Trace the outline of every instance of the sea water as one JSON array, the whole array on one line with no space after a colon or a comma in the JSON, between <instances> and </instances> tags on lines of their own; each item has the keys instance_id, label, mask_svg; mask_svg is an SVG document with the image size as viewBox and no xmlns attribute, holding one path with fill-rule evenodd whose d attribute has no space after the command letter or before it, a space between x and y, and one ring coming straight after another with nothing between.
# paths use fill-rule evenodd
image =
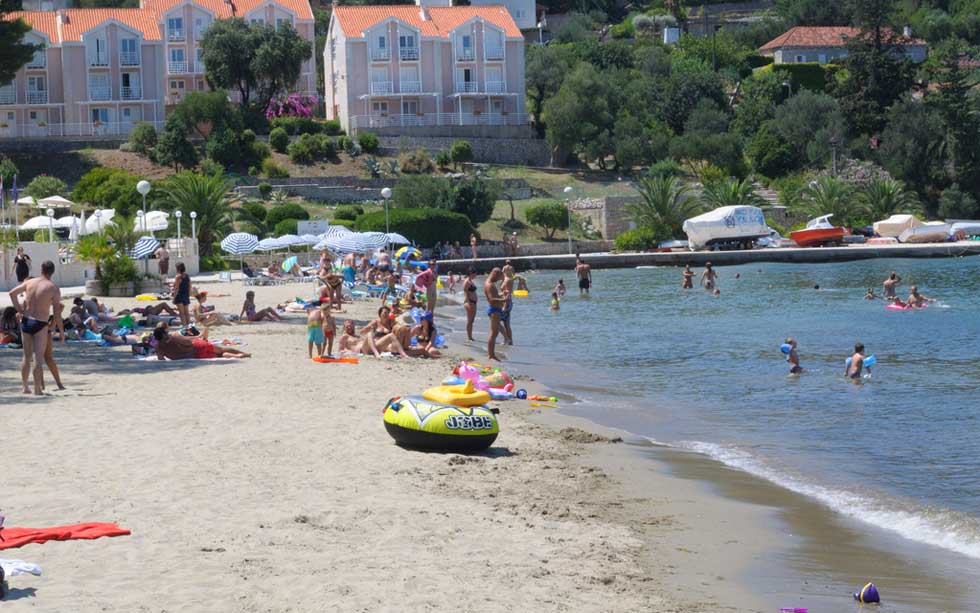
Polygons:
<instances>
[{"instance_id":1,"label":"sea water","mask_svg":"<svg viewBox=\"0 0 980 613\"><path fill-rule=\"evenodd\" d=\"M580 297L573 271L546 271L528 274L531 297L514 299L513 324L517 348L502 348L517 370L529 370L556 391L576 397L570 411L663 444L695 451L794 491L845 516L899 536L962 556L972 566L980 561L980 258L876 260L825 265L757 264L718 268L720 297L700 289L681 290L681 268L595 270L592 296ZM897 294L906 298L910 285L939 300L923 310L900 312L886 310L884 301L862 299L868 287L880 294L882 282L892 270L903 278ZM843 377L845 363L858 341L878 360L869 377L854 382ZM780 346L788 336L797 340L804 374L792 377ZM559 312L549 311L550 291L560 277L569 289Z\"/></svg>"}]
</instances>

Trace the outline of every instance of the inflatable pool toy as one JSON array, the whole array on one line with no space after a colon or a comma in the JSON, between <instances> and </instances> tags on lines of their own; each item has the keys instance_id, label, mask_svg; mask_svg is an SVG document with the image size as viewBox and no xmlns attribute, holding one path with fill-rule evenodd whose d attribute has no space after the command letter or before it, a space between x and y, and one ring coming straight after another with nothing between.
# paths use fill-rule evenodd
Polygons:
<instances>
[{"instance_id":1,"label":"inflatable pool toy","mask_svg":"<svg viewBox=\"0 0 980 613\"><path fill-rule=\"evenodd\" d=\"M485 407L463 407L432 402L416 396L391 398L383 411L384 427L398 445L410 448L451 451L479 451L487 448L495 441L499 432L499 424L494 411Z\"/></svg>"},{"instance_id":2,"label":"inflatable pool toy","mask_svg":"<svg viewBox=\"0 0 980 613\"><path fill-rule=\"evenodd\" d=\"M876 358L873 354L863 359L863 367L866 368L876 365ZM850 367L852 360L850 357L845 360L845 366Z\"/></svg>"},{"instance_id":3,"label":"inflatable pool toy","mask_svg":"<svg viewBox=\"0 0 980 613\"><path fill-rule=\"evenodd\" d=\"M525 399L527 398L527 394L526 390L522 388L523 389L518 389L515 395L517 399Z\"/></svg>"},{"instance_id":4,"label":"inflatable pool toy","mask_svg":"<svg viewBox=\"0 0 980 613\"><path fill-rule=\"evenodd\" d=\"M154 301L158 300L157 296L150 294L141 294L134 297L138 301Z\"/></svg>"},{"instance_id":5,"label":"inflatable pool toy","mask_svg":"<svg viewBox=\"0 0 980 613\"><path fill-rule=\"evenodd\" d=\"M901 311L905 311L921 309L927 308L928 304L924 304L919 307L915 307L911 305L907 304L903 306L895 303L890 303L885 306L886 310Z\"/></svg>"},{"instance_id":6,"label":"inflatable pool toy","mask_svg":"<svg viewBox=\"0 0 980 613\"><path fill-rule=\"evenodd\" d=\"M792 348L791 344L785 343L780 346L780 351L784 354L789 355L792 349Z\"/></svg>"},{"instance_id":7,"label":"inflatable pool toy","mask_svg":"<svg viewBox=\"0 0 980 613\"><path fill-rule=\"evenodd\" d=\"M498 369L489 373L487 378L481 377L481 371L474 365L463 362L455 369L455 374L471 383L475 389L486 391L496 387L496 392L501 400L504 393L511 393L514 386L509 376Z\"/></svg>"},{"instance_id":8,"label":"inflatable pool toy","mask_svg":"<svg viewBox=\"0 0 980 613\"><path fill-rule=\"evenodd\" d=\"M557 397L549 397L537 395L527 396L527 399L533 401L553 402L558 402Z\"/></svg>"},{"instance_id":9,"label":"inflatable pool toy","mask_svg":"<svg viewBox=\"0 0 980 613\"><path fill-rule=\"evenodd\" d=\"M854 599L862 603L880 603L880 596L876 587L873 583L870 582L865 585L857 592L854 593Z\"/></svg>"},{"instance_id":10,"label":"inflatable pool toy","mask_svg":"<svg viewBox=\"0 0 980 613\"><path fill-rule=\"evenodd\" d=\"M491 387L486 390L490 395L491 399L496 400L509 400L514 397L513 393L508 390L501 388L495 388Z\"/></svg>"},{"instance_id":11,"label":"inflatable pool toy","mask_svg":"<svg viewBox=\"0 0 980 613\"><path fill-rule=\"evenodd\" d=\"M323 356L312 357L312 361L319 363L342 363L359 364L359 358L355 357L345 357Z\"/></svg>"},{"instance_id":12,"label":"inflatable pool toy","mask_svg":"<svg viewBox=\"0 0 980 613\"><path fill-rule=\"evenodd\" d=\"M490 387L501 388L506 387L509 383L513 388L513 382L508 374L503 371L497 370L497 371L484 377L483 378Z\"/></svg>"},{"instance_id":13,"label":"inflatable pool toy","mask_svg":"<svg viewBox=\"0 0 980 613\"><path fill-rule=\"evenodd\" d=\"M516 290L511 294L515 297L528 297L529 295L529 291L527 290Z\"/></svg>"},{"instance_id":14,"label":"inflatable pool toy","mask_svg":"<svg viewBox=\"0 0 980 613\"><path fill-rule=\"evenodd\" d=\"M422 394L426 400L463 407L470 407L485 404L491 400L490 395L487 391L476 389L472 381L466 381L464 385L446 386L445 385L429 388Z\"/></svg>"},{"instance_id":15,"label":"inflatable pool toy","mask_svg":"<svg viewBox=\"0 0 980 613\"><path fill-rule=\"evenodd\" d=\"M467 381L456 376L452 376L448 376L442 380L441 384L445 386L464 385Z\"/></svg>"},{"instance_id":16,"label":"inflatable pool toy","mask_svg":"<svg viewBox=\"0 0 980 613\"><path fill-rule=\"evenodd\" d=\"M537 408L543 407L548 408L558 408L558 406L556 405L544 403L535 402L531 402L529 406Z\"/></svg>"}]
</instances>

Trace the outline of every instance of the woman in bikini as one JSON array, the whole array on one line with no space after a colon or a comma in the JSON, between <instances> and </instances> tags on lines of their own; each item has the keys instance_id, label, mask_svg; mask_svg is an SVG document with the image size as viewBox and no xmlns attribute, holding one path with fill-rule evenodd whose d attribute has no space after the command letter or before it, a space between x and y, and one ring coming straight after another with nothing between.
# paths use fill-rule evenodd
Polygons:
<instances>
[{"instance_id":1,"label":"woman in bikini","mask_svg":"<svg viewBox=\"0 0 980 613\"><path fill-rule=\"evenodd\" d=\"M700 283L706 290L710 291L714 289L717 277L717 273L713 270L711 262L706 262L705 266L705 270L701 276Z\"/></svg>"},{"instance_id":2,"label":"woman in bikini","mask_svg":"<svg viewBox=\"0 0 980 613\"><path fill-rule=\"evenodd\" d=\"M206 302L208 293L205 291L200 291L196 296L196 302L193 307L193 314L195 322L199 325L207 327L225 325L234 325L237 323L231 321L222 314L212 310L208 310L204 303Z\"/></svg>"},{"instance_id":3,"label":"woman in bikini","mask_svg":"<svg viewBox=\"0 0 980 613\"><path fill-rule=\"evenodd\" d=\"M683 272L682 289L689 289L693 288L693 278L694 274L691 270L689 264L686 264Z\"/></svg>"},{"instance_id":4,"label":"woman in bikini","mask_svg":"<svg viewBox=\"0 0 980 613\"><path fill-rule=\"evenodd\" d=\"M467 317L467 322L466 327L468 339L474 341L472 332L475 318L477 312L478 292L478 288L474 281L477 272L471 267L467 273L463 286L465 299L464 303L464 307Z\"/></svg>"},{"instance_id":5,"label":"woman in bikini","mask_svg":"<svg viewBox=\"0 0 980 613\"><path fill-rule=\"evenodd\" d=\"M274 321L281 321L282 319L271 306L258 311L254 301L255 296L254 291L248 291L241 311L239 315L240 319L244 317L247 321L254 322L265 320Z\"/></svg>"},{"instance_id":6,"label":"woman in bikini","mask_svg":"<svg viewBox=\"0 0 980 613\"><path fill-rule=\"evenodd\" d=\"M422 356L427 357L436 358L442 356L436 347L435 340L437 336L437 331L433 321L433 316L431 312L426 312L419 324L410 333L417 339L417 348Z\"/></svg>"}]
</instances>

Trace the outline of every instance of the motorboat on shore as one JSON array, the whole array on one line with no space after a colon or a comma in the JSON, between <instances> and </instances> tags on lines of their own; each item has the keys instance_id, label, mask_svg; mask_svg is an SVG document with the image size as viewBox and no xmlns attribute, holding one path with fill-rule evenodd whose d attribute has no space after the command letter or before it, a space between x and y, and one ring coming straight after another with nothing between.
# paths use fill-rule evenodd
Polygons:
<instances>
[{"instance_id":1,"label":"motorboat on shore","mask_svg":"<svg viewBox=\"0 0 980 613\"><path fill-rule=\"evenodd\" d=\"M921 226L924 223L913 215L907 214L895 214L886 219L874 223L873 226L874 233L881 237L888 237L897 238L905 231L909 229Z\"/></svg>"},{"instance_id":2,"label":"motorboat on shore","mask_svg":"<svg viewBox=\"0 0 980 613\"><path fill-rule=\"evenodd\" d=\"M799 247L817 247L827 245L841 245L845 236L849 236L850 232L847 228L833 226L829 221L833 214L828 214L809 221L804 229L789 233L791 238Z\"/></svg>"},{"instance_id":3,"label":"motorboat on shore","mask_svg":"<svg viewBox=\"0 0 980 613\"><path fill-rule=\"evenodd\" d=\"M684 222L682 228L687 236L691 251L712 247L722 248L729 246L736 248L750 248L755 245L756 240L770 235L770 230L766 224L762 210L753 206L724 206L691 218Z\"/></svg>"},{"instance_id":4,"label":"motorboat on shore","mask_svg":"<svg viewBox=\"0 0 980 613\"><path fill-rule=\"evenodd\" d=\"M947 242L949 238L951 225L945 222L938 221L934 222L927 222L917 227L907 229L899 235L898 240L902 243L918 243Z\"/></svg>"},{"instance_id":5,"label":"motorboat on shore","mask_svg":"<svg viewBox=\"0 0 980 613\"><path fill-rule=\"evenodd\" d=\"M980 236L980 221L958 221L950 225L950 236L957 240L969 239L973 237Z\"/></svg>"}]
</instances>

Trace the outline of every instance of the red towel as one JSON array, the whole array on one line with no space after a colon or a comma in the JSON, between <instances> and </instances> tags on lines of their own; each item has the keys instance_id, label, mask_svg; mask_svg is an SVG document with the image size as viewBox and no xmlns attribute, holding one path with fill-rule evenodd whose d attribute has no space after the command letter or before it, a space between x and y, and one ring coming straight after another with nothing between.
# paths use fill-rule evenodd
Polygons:
<instances>
[{"instance_id":1,"label":"red towel","mask_svg":"<svg viewBox=\"0 0 980 613\"><path fill-rule=\"evenodd\" d=\"M44 543L50 540L70 540L81 539L88 540L105 537L129 535L130 531L111 523L84 523L74 525L43 528L23 528L13 527L0 530L0 550L20 547L30 543Z\"/></svg>"}]
</instances>

